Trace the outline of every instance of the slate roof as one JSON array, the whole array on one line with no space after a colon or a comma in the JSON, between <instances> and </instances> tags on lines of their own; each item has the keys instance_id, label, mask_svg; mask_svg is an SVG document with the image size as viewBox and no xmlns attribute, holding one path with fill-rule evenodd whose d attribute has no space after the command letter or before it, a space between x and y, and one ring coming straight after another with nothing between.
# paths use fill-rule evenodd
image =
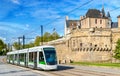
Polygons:
<instances>
[{"instance_id":1,"label":"slate roof","mask_svg":"<svg viewBox=\"0 0 120 76\"><path fill-rule=\"evenodd\" d=\"M89 9L86 14L86 17L95 18L108 18L106 16L102 15L101 11L96 9Z\"/></svg>"}]
</instances>

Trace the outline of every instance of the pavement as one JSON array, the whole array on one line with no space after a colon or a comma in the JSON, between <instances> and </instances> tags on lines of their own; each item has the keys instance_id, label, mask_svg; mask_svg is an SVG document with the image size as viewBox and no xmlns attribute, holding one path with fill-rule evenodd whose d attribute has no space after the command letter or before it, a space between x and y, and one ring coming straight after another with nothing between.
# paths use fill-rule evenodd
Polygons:
<instances>
[{"instance_id":1,"label":"pavement","mask_svg":"<svg viewBox=\"0 0 120 76\"><path fill-rule=\"evenodd\" d=\"M86 66L70 65L64 65L66 64L59 65L57 70L55 71L46 71L36 70L32 69L19 66L10 64L8 64L4 61L6 61L6 56L0 56L0 76L120 76L120 68L114 68L100 67L90 66Z\"/></svg>"}]
</instances>

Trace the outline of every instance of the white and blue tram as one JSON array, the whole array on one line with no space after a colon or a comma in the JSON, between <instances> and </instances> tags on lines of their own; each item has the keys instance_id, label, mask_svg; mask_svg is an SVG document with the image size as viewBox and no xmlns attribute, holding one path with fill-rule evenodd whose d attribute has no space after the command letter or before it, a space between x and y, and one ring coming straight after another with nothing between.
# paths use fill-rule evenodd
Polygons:
<instances>
[{"instance_id":1,"label":"white and blue tram","mask_svg":"<svg viewBox=\"0 0 120 76\"><path fill-rule=\"evenodd\" d=\"M39 46L37 47L30 48L28 49L18 50L10 52L7 53L7 62L9 63L18 65L37 69L49 70L53 70L57 69L57 62L56 51L54 47L52 46Z\"/></svg>"}]
</instances>

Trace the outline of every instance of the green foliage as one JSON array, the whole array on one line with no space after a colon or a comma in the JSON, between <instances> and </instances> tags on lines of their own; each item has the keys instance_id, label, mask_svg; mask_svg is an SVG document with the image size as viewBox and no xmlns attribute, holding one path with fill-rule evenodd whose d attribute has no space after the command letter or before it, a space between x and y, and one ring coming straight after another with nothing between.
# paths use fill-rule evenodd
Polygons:
<instances>
[{"instance_id":1,"label":"green foliage","mask_svg":"<svg viewBox=\"0 0 120 76\"><path fill-rule=\"evenodd\" d=\"M43 36L43 41L46 42L50 41L51 39L50 38L51 34L47 32L45 32L45 34Z\"/></svg>"},{"instance_id":2,"label":"green foliage","mask_svg":"<svg viewBox=\"0 0 120 76\"><path fill-rule=\"evenodd\" d=\"M7 47L5 43L0 39L0 55L5 55L7 51L6 48Z\"/></svg>"},{"instance_id":3,"label":"green foliage","mask_svg":"<svg viewBox=\"0 0 120 76\"><path fill-rule=\"evenodd\" d=\"M53 38L52 40L55 40L61 37L59 35L57 32L53 32L52 34Z\"/></svg>"},{"instance_id":4,"label":"green foliage","mask_svg":"<svg viewBox=\"0 0 120 76\"><path fill-rule=\"evenodd\" d=\"M120 59L120 39L118 39L115 51L113 52L115 53L114 58L119 59Z\"/></svg>"},{"instance_id":5,"label":"green foliage","mask_svg":"<svg viewBox=\"0 0 120 76\"><path fill-rule=\"evenodd\" d=\"M4 42L0 39L0 51L2 51L5 47L5 46Z\"/></svg>"},{"instance_id":6,"label":"green foliage","mask_svg":"<svg viewBox=\"0 0 120 76\"><path fill-rule=\"evenodd\" d=\"M106 62L108 63L104 62L74 62L70 64L74 65L78 65L91 66L100 66L113 67L120 67L120 63L110 63Z\"/></svg>"},{"instance_id":7,"label":"green foliage","mask_svg":"<svg viewBox=\"0 0 120 76\"><path fill-rule=\"evenodd\" d=\"M25 48L30 48L35 46L39 46L42 39L43 37L43 42L46 42L58 39L59 37L60 39L60 37L57 32L53 32L52 34L48 32L45 32L43 36L42 37L38 36L36 36L36 38L34 42L35 43L31 43L25 44ZM20 43L20 46L18 42L14 42L13 45L13 47L17 50L19 50L19 47L21 50L22 46Z\"/></svg>"},{"instance_id":8,"label":"green foliage","mask_svg":"<svg viewBox=\"0 0 120 76\"><path fill-rule=\"evenodd\" d=\"M30 44L26 44L25 47L25 48L29 48L34 47L34 43L28 43Z\"/></svg>"},{"instance_id":9,"label":"green foliage","mask_svg":"<svg viewBox=\"0 0 120 76\"><path fill-rule=\"evenodd\" d=\"M22 47L20 43L20 46L18 42L14 42L13 45L13 47L17 50L18 50Z\"/></svg>"},{"instance_id":10,"label":"green foliage","mask_svg":"<svg viewBox=\"0 0 120 76\"><path fill-rule=\"evenodd\" d=\"M41 42L41 37L39 36L37 36L34 43L35 46L39 46L40 40Z\"/></svg>"},{"instance_id":11,"label":"green foliage","mask_svg":"<svg viewBox=\"0 0 120 76\"><path fill-rule=\"evenodd\" d=\"M18 42L14 42L13 45L13 47L17 50L22 49L23 44L22 46L20 43L20 47ZM25 44L25 48L29 48L34 47L34 43L28 43L30 44Z\"/></svg>"},{"instance_id":12,"label":"green foliage","mask_svg":"<svg viewBox=\"0 0 120 76\"><path fill-rule=\"evenodd\" d=\"M60 39L60 37L57 32L53 32L52 34L48 32L45 32L43 36L42 37L38 36L36 38L34 44L35 46L39 46L42 39L43 37L43 42L46 42L58 39L59 37Z\"/></svg>"}]
</instances>

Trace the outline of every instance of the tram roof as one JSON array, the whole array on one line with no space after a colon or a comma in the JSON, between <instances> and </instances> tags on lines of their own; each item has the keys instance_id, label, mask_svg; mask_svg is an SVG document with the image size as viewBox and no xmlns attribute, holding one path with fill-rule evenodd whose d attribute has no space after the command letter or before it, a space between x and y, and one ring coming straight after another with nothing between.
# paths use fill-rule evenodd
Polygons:
<instances>
[{"instance_id":1,"label":"tram roof","mask_svg":"<svg viewBox=\"0 0 120 76\"><path fill-rule=\"evenodd\" d=\"M7 55L12 54L23 53L27 53L28 51L31 52L42 51L43 48L54 48L54 46L46 45L42 45L44 46L39 46L30 48L24 49L13 51L7 53Z\"/></svg>"}]
</instances>

